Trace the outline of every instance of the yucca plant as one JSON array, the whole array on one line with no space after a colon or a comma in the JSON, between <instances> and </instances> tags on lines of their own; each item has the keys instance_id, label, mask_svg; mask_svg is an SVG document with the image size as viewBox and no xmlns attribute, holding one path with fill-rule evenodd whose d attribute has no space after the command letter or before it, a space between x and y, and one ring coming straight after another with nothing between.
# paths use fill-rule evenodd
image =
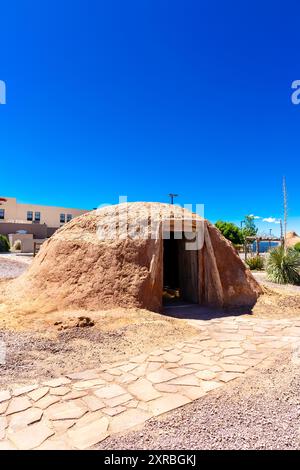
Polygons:
<instances>
[{"instance_id":1,"label":"yucca plant","mask_svg":"<svg viewBox=\"0 0 300 470\"><path fill-rule=\"evenodd\" d=\"M292 248L284 248L283 246L279 246L271 251L268 256L266 262L266 269L268 280L280 284L289 284L300 285L300 253Z\"/></svg>"}]
</instances>

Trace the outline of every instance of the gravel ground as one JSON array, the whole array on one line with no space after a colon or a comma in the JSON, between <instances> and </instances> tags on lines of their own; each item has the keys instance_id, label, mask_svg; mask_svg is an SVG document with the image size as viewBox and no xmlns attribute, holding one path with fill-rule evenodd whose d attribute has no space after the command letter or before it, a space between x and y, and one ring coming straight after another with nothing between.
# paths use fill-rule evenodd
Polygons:
<instances>
[{"instance_id":1,"label":"gravel ground","mask_svg":"<svg viewBox=\"0 0 300 470\"><path fill-rule=\"evenodd\" d=\"M291 356L285 353L277 358L272 365L262 367L259 371L254 371L216 391L210 393L205 397L168 414L163 418L149 420L142 429L111 437L102 442L96 449L166 449L170 450L183 449L300 449L300 367L291 361Z\"/></svg>"},{"instance_id":2,"label":"gravel ground","mask_svg":"<svg viewBox=\"0 0 300 470\"><path fill-rule=\"evenodd\" d=\"M297 286L289 284L286 285L278 284L268 281L267 278L266 272L262 271L254 271L252 273L256 280L261 284L273 289L280 289L281 292L289 293L293 293L300 294L300 286Z\"/></svg>"}]
</instances>

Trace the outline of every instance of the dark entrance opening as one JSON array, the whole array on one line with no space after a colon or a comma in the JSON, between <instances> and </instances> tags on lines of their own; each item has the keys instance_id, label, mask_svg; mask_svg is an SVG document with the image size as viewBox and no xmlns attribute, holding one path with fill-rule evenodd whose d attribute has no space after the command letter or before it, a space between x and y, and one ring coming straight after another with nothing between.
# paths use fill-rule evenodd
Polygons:
<instances>
[{"instance_id":1,"label":"dark entrance opening","mask_svg":"<svg viewBox=\"0 0 300 470\"><path fill-rule=\"evenodd\" d=\"M187 250L186 241L183 234L180 239L177 235L175 239L175 232L170 232L170 239L163 240L163 303L166 304L181 301L185 301L194 303L198 303L198 254L197 250Z\"/></svg>"}]
</instances>

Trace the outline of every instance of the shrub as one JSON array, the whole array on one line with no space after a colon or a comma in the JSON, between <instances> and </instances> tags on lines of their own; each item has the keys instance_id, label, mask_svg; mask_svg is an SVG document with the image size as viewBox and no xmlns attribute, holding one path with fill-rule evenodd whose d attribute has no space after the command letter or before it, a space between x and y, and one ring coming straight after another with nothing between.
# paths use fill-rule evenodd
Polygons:
<instances>
[{"instance_id":1,"label":"shrub","mask_svg":"<svg viewBox=\"0 0 300 470\"><path fill-rule=\"evenodd\" d=\"M10 248L9 242L6 236L2 235L0 235L0 252L8 252Z\"/></svg>"},{"instance_id":2,"label":"shrub","mask_svg":"<svg viewBox=\"0 0 300 470\"><path fill-rule=\"evenodd\" d=\"M295 244L294 249L298 252L300 252L300 242L299 242Z\"/></svg>"},{"instance_id":3,"label":"shrub","mask_svg":"<svg viewBox=\"0 0 300 470\"><path fill-rule=\"evenodd\" d=\"M17 251L21 250L21 242L20 240L16 240L14 243L13 248L16 252Z\"/></svg>"},{"instance_id":4,"label":"shrub","mask_svg":"<svg viewBox=\"0 0 300 470\"><path fill-rule=\"evenodd\" d=\"M266 265L267 276L270 281L280 284L289 284L300 285L300 253L293 248L288 248L285 250L283 246L279 246L271 251L268 256L267 260Z\"/></svg>"},{"instance_id":5,"label":"shrub","mask_svg":"<svg viewBox=\"0 0 300 470\"><path fill-rule=\"evenodd\" d=\"M255 257L248 258L246 261L246 262L248 266L251 270L262 270L264 267L264 261L262 257L260 256L253 256Z\"/></svg>"}]
</instances>

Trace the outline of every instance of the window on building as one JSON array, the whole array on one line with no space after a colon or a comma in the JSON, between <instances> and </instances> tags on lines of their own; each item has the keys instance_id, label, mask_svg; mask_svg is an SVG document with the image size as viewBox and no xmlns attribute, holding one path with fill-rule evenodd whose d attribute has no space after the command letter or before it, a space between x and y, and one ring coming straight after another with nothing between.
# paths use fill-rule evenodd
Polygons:
<instances>
[{"instance_id":1,"label":"window on building","mask_svg":"<svg viewBox=\"0 0 300 470\"><path fill-rule=\"evenodd\" d=\"M4 209L0 209L0 218L2 221L5 217L5 210Z\"/></svg>"},{"instance_id":2,"label":"window on building","mask_svg":"<svg viewBox=\"0 0 300 470\"><path fill-rule=\"evenodd\" d=\"M60 214L60 222L61 224L65 223L65 214Z\"/></svg>"},{"instance_id":3,"label":"window on building","mask_svg":"<svg viewBox=\"0 0 300 470\"><path fill-rule=\"evenodd\" d=\"M67 214L67 222L71 221L72 219L72 214Z\"/></svg>"},{"instance_id":4,"label":"window on building","mask_svg":"<svg viewBox=\"0 0 300 470\"><path fill-rule=\"evenodd\" d=\"M33 219L33 212L31 211L27 211L27 221L32 221Z\"/></svg>"},{"instance_id":5,"label":"window on building","mask_svg":"<svg viewBox=\"0 0 300 470\"><path fill-rule=\"evenodd\" d=\"M34 219L36 222L40 222L41 218L41 213L39 212L35 212L35 218Z\"/></svg>"}]
</instances>

